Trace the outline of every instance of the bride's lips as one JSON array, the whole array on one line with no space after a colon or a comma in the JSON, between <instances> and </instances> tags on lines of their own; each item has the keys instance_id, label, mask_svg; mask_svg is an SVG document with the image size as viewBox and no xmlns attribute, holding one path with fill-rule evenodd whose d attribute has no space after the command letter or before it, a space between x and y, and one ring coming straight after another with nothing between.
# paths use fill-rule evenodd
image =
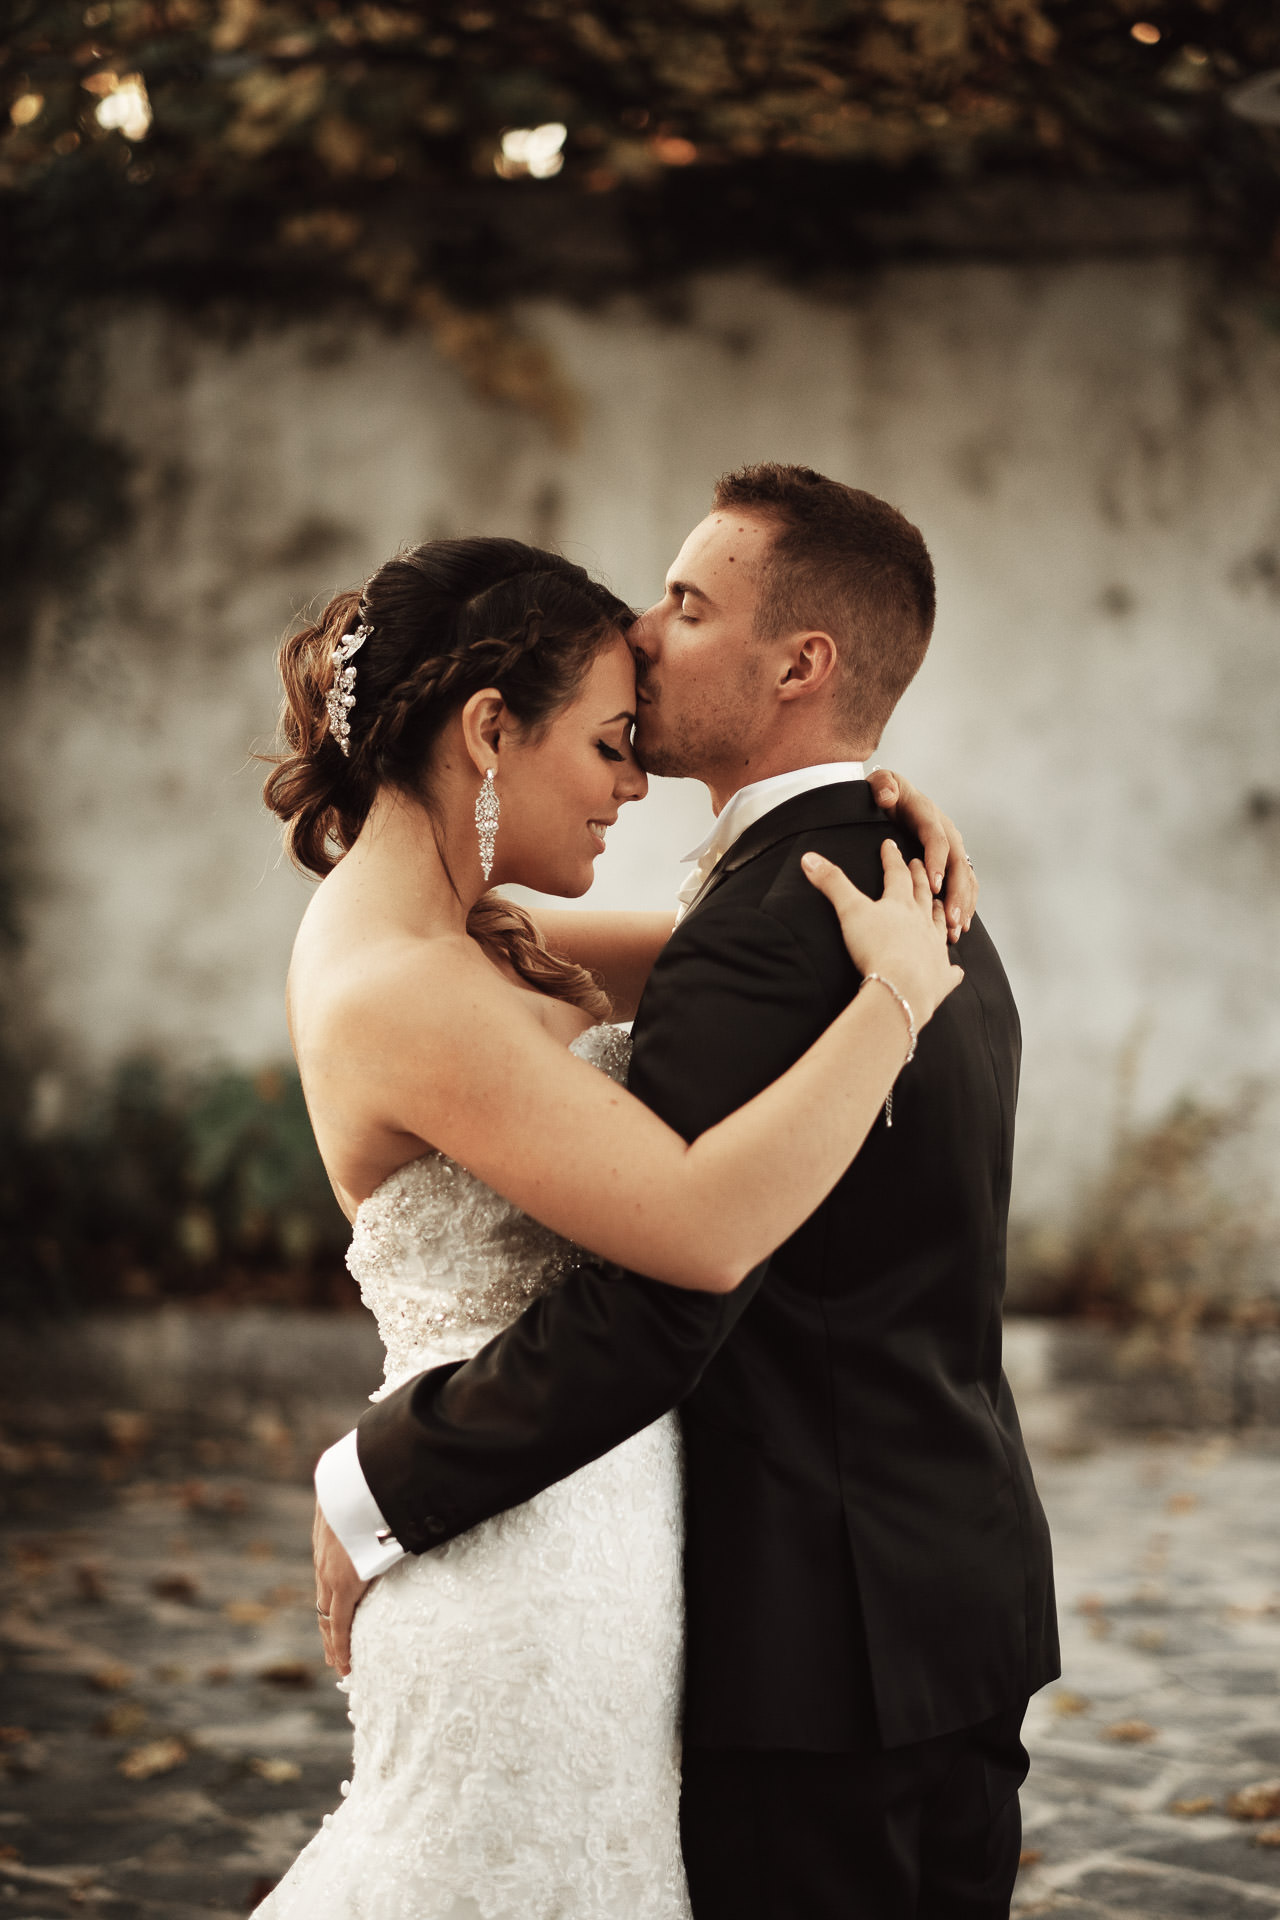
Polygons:
<instances>
[{"instance_id":1,"label":"bride's lips","mask_svg":"<svg viewBox=\"0 0 1280 1920\"><path fill-rule=\"evenodd\" d=\"M612 826L617 816L612 818L589 821L587 825L587 830L596 843L598 852L603 853L606 849L606 835L608 828Z\"/></svg>"}]
</instances>

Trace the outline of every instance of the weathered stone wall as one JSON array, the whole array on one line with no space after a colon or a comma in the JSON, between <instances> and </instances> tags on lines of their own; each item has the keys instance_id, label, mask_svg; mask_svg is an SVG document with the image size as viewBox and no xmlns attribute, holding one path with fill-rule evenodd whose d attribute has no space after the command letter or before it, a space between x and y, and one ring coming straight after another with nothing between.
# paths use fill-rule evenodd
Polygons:
<instances>
[{"instance_id":1,"label":"weathered stone wall","mask_svg":"<svg viewBox=\"0 0 1280 1920\"><path fill-rule=\"evenodd\" d=\"M650 598L719 470L756 457L802 460L889 496L920 522L936 555L942 608L931 656L881 748L960 818L983 881L983 912L1004 954L1026 1025L1018 1206L1023 1223L1065 1221L1110 1140L1127 1059L1136 1113L1154 1116L1183 1090L1213 1101L1280 1064L1280 340L1251 301L1219 293L1197 265L1173 260L1027 268L897 268L839 297L800 296L745 275L706 280L678 319L627 301L590 314L541 306L525 318L555 349L584 398L579 444L558 449L537 426L474 399L421 338L319 321L228 347L154 311L131 312L111 322L103 412L135 456L136 529L74 606L50 595L29 677L4 702L8 787L27 870L31 1009L65 1062L100 1064L145 1045L178 1059L269 1060L286 1050L280 987L306 887L281 864L251 751L268 743L276 700L272 646L300 606L360 577L399 543L450 531L501 531L560 544L638 603ZM708 815L700 790L669 783L617 829L592 900L665 902Z\"/></svg>"}]
</instances>

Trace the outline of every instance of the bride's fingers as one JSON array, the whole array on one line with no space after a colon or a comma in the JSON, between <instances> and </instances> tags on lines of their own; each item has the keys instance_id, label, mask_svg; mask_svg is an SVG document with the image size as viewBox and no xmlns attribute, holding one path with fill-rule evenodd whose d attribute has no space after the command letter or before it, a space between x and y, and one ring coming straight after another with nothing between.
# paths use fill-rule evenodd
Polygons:
<instances>
[{"instance_id":1,"label":"bride's fingers","mask_svg":"<svg viewBox=\"0 0 1280 1920\"><path fill-rule=\"evenodd\" d=\"M923 862L918 858L912 860L909 868L916 906L924 910L928 910L932 916L934 898L929 879Z\"/></svg>"},{"instance_id":2,"label":"bride's fingers","mask_svg":"<svg viewBox=\"0 0 1280 1920\"><path fill-rule=\"evenodd\" d=\"M802 855L801 865L808 879L830 902L842 920L851 907L856 907L859 903L869 904L868 897L862 893L839 867L814 851Z\"/></svg>"},{"instance_id":3,"label":"bride's fingers","mask_svg":"<svg viewBox=\"0 0 1280 1920\"><path fill-rule=\"evenodd\" d=\"M881 855L884 878L884 897L899 899L905 903L912 898L914 887L913 876L897 845L893 840L887 838L881 842Z\"/></svg>"}]
</instances>

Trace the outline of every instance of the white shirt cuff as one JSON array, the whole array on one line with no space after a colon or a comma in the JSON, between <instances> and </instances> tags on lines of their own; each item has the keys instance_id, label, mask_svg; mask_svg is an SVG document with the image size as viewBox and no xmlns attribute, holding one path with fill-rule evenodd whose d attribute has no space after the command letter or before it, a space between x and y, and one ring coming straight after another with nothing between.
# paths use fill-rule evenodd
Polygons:
<instances>
[{"instance_id":1,"label":"white shirt cuff","mask_svg":"<svg viewBox=\"0 0 1280 1920\"><path fill-rule=\"evenodd\" d=\"M358 1459L356 1430L351 1431L321 1455L315 1470L314 1481L318 1502L329 1524L347 1552L362 1580L373 1580L405 1557L405 1551L394 1538L379 1538L387 1533L387 1523L370 1491Z\"/></svg>"}]
</instances>

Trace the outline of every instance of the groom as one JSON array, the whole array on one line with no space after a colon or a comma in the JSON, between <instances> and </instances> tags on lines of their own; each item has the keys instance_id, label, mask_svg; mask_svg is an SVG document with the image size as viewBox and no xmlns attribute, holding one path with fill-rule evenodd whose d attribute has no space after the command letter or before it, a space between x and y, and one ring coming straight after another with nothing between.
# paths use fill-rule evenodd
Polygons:
<instances>
[{"instance_id":1,"label":"groom","mask_svg":"<svg viewBox=\"0 0 1280 1920\"><path fill-rule=\"evenodd\" d=\"M440 1544L561 1478L679 1404L687 1454L687 1652L682 1840L697 1920L1006 1920L1020 1846L1021 1722L1029 1694L1058 1674L1049 1538L1001 1365L1001 1305L1020 1038L1016 1010L995 949L977 922L959 943L966 979L939 1009L856 1162L803 1228L728 1297L698 1293L587 1265L469 1361L425 1374L377 1404L318 1470L317 1556L319 1587L343 1634L359 1576ZM800 855L817 849L873 896L882 890L880 842L893 829L872 802L861 768L925 654L935 610L932 566L919 532L886 503L803 468L766 465L727 476L676 560L663 598L632 630L641 680L635 745L650 771L705 781L718 816L635 1019L631 1090L690 1140L769 1084L811 1044L859 985L829 905L801 874Z\"/></svg>"}]
</instances>

